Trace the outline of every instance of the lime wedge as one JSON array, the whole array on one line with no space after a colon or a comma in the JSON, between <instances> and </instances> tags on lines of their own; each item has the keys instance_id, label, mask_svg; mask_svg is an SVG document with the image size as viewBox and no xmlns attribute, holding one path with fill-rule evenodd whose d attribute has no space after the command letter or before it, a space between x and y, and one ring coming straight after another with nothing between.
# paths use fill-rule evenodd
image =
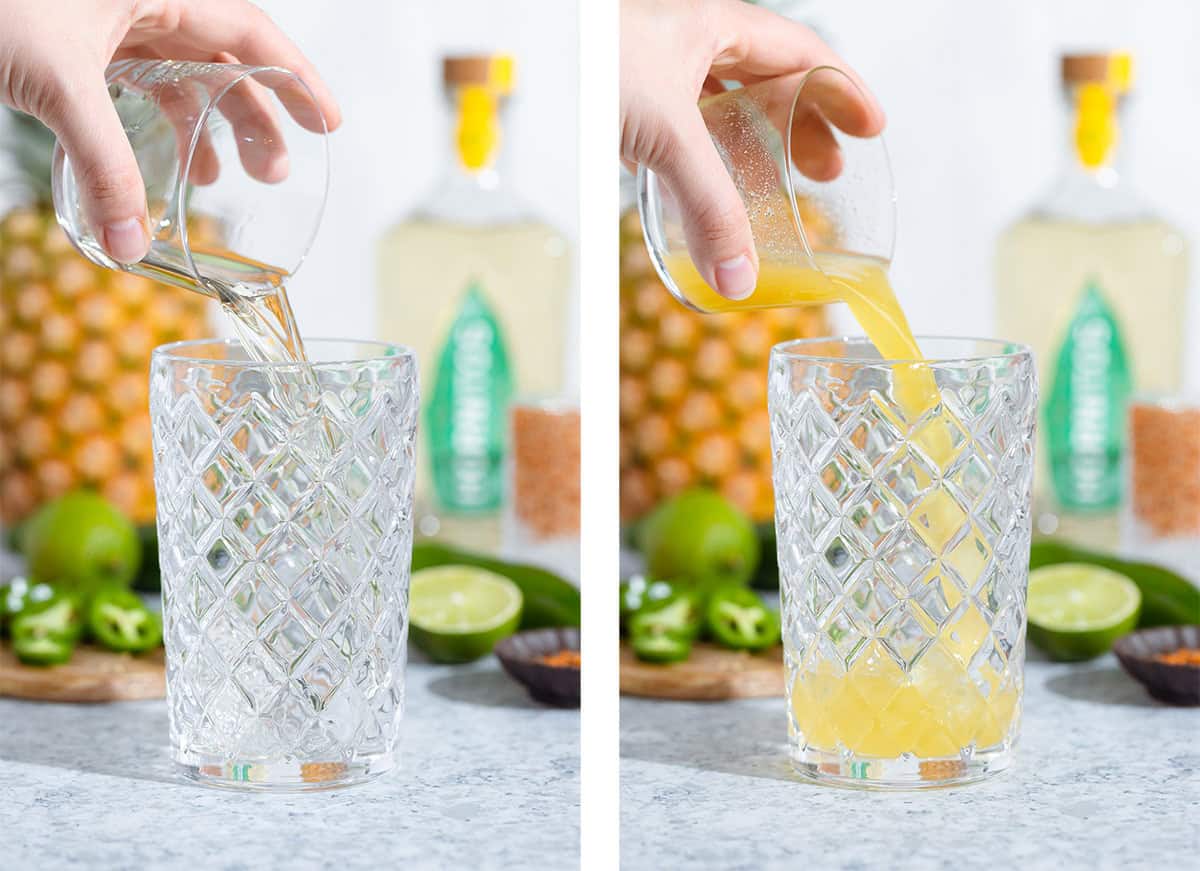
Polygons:
<instances>
[{"instance_id":1,"label":"lime wedge","mask_svg":"<svg viewBox=\"0 0 1200 871\"><path fill-rule=\"evenodd\" d=\"M495 643L513 633L519 624L523 601L520 589L511 580L487 570L461 565L445 565L414 572L411 579L409 605L410 632L415 645L436 662L455 663L472 661L489 654Z\"/></svg>"},{"instance_id":2,"label":"lime wedge","mask_svg":"<svg viewBox=\"0 0 1200 871\"><path fill-rule=\"evenodd\" d=\"M1056 661L1075 661L1093 658L1109 651L1116 639L1135 628L1141 606L1141 595L1137 586L1127 577L1110 570L1082 563L1065 563L1032 570L1029 576L1028 604L1029 638Z\"/></svg>"}]
</instances>

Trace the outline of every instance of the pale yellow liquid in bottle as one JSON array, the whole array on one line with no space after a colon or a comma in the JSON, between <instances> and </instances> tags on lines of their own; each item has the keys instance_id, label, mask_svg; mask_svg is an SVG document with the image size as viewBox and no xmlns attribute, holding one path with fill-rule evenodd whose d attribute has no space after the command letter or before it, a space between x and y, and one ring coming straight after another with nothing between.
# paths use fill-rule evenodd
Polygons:
<instances>
[{"instance_id":1,"label":"pale yellow liquid in bottle","mask_svg":"<svg viewBox=\"0 0 1200 871\"><path fill-rule=\"evenodd\" d=\"M920 758L950 757L972 744L981 749L1001 743L1008 734L1017 706L1017 687L987 663L968 673L968 663L987 640L988 624L977 608L969 607L955 619L947 619L940 629L931 621L921 629L936 640L907 674L875 640L848 669L809 650L790 690L793 721L810 747L833 752L843 748L863 756L895 758L908 753ZM733 301L720 296L705 283L685 253L667 264L685 296L712 313L775 306L844 302L885 360L921 361L923 357L880 261L850 254L817 252L818 269L794 263L761 262L757 289L747 300ZM949 565L971 590L986 567L991 552L987 540L944 488L931 489L912 511L908 522L934 554L940 555L919 585L938 583L950 613L961 603L962 593L942 575L942 565ZM925 365L895 365L895 400L907 420L895 422L942 473L951 466L960 451L950 433L957 424L940 411L913 430L912 425L941 401L932 370ZM970 526L970 533L954 547L947 546L965 524ZM924 489L932 482L921 475L916 484Z\"/></svg>"}]
</instances>

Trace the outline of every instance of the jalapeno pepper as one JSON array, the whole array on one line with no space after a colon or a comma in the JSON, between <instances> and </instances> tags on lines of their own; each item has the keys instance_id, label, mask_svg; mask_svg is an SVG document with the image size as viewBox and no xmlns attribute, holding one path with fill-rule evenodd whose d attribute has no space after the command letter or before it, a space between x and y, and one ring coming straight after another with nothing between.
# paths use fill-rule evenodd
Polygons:
<instances>
[{"instance_id":1,"label":"jalapeno pepper","mask_svg":"<svg viewBox=\"0 0 1200 871\"><path fill-rule=\"evenodd\" d=\"M630 634L635 638L639 636L669 634L690 642L699 634L703 620L703 610L699 594L691 590L684 590L673 593L665 599L648 602L630 618L629 625Z\"/></svg>"},{"instance_id":2,"label":"jalapeno pepper","mask_svg":"<svg viewBox=\"0 0 1200 871\"><path fill-rule=\"evenodd\" d=\"M673 588L670 582L651 580L641 575L636 575L620 585L620 624L623 632L628 630L632 616L650 602L662 600L672 595Z\"/></svg>"},{"instance_id":3,"label":"jalapeno pepper","mask_svg":"<svg viewBox=\"0 0 1200 871\"><path fill-rule=\"evenodd\" d=\"M660 634L638 634L633 636L631 645L635 655L641 660L659 664L667 664L686 660L690 654L692 645L689 639L666 633Z\"/></svg>"},{"instance_id":4,"label":"jalapeno pepper","mask_svg":"<svg viewBox=\"0 0 1200 871\"><path fill-rule=\"evenodd\" d=\"M25 610L30 604L44 602L53 597L55 591L49 585L42 583L33 583L24 577L16 577L0 588L0 631L8 627L16 616Z\"/></svg>"},{"instance_id":5,"label":"jalapeno pepper","mask_svg":"<svg viewBox=\"0 0 1200 871\"><path fill-rule=\"evenodd\" d=\"M138 596L129 590L100 590L92 598L88 608L87 624L90 634L99 643L112 651L138 653L156 647L162 640L162 624L158 615L144 605Z\"/></svg>"},{"instance_id":6,"label":"jalapeno pepper","mask_svg":"<svg viewBox=\"0 0 1200 871\"><path fill-rule=\"evenodd\" d=\"M38 602L30 602L13 620L11 629L14 655L24 663L38 665L60 664L69 660L82 630L82 625L79 602L73 597L55 594L51 598Z\"/></svg>"},{"instance_id":7,"label":"jalapeno pepper","mask_svg":"<svg viewBox=\"0 0 1200 871\"><path fill-rule=\"evenodd\" d=\"M732 649L761 650L773 645L780 640L780 623L778 614L764 604L754 592L743 587L723 587L713 592L708 602L705 613L705 624L708 631L719 644Z\"/></svg>"},{"instance_id":8,"label":"jalapeno pepper","mask_svg":"<svg viewBox=\"0 0 1200 871\"><path fill-rule=\"evenodd\" d=\"M69 637L41 634L34 630L16 623L13 628L13 650L19 661L29 665L57 665L69 661L75 648L75 643Z\"/></svg>"}]
</instances>

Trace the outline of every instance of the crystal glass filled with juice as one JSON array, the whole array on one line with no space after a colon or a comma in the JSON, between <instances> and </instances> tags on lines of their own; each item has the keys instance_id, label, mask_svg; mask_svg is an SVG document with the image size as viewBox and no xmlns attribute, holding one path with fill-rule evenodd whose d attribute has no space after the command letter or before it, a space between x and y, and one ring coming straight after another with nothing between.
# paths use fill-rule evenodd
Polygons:
<instances>
[{"instance_id":1,"label":"crystal glass filled with juice","mask_svg":"<svg viewBox=\"0 0 1200 871\"><path fill-rule=\"evenodd\" d=\"M855 786L910 788L972 781L1007 767L1018 728L1022 682L1036 387L1033 356L1023 347L982 340L923 339L924 358L886 359L868 339L817 340L786 343L773 349L769 382L789 729L792 757L798 772L816 780Z\"/></svg>"}]
</instances>

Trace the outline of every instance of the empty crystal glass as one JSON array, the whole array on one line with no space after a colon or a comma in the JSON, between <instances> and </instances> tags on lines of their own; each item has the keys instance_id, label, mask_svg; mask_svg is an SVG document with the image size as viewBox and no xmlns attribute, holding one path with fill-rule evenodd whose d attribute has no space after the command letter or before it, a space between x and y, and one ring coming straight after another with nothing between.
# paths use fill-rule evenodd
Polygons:
<instances>
[{"instance_id":1,"label":"empty crystal glass","mask_svg":"<svg viewBox=\"0 0 1200 871\"><path fill-rule=\"evenodd\" d=\"M408 349L381 343L311 340L308 365L251 361L237 342L203 340L165 345L154 352L151 369L151 400L172 756L185 776L205 783L260 789L318 789L361 781L391 769L404 698L415 432L418 405L417 364Z\"/></svg>"},{"instance_id":2,"label":"empty crystal glass","mask_svg":"<svg viewBox=\"0 0 1200 871\"><path fill-rule=\"evenodd\" d=\"M867 339L816 339L779 344L771 354L769 389L789 732L793 762L800 773L815 780L870 787L940 786L977 779L1007 767L1018 729L1021 704L1037 388L1033 357L1027 348L983 340L922 339L927 361L883 361Z\"/></svg>"}]
</instances>

